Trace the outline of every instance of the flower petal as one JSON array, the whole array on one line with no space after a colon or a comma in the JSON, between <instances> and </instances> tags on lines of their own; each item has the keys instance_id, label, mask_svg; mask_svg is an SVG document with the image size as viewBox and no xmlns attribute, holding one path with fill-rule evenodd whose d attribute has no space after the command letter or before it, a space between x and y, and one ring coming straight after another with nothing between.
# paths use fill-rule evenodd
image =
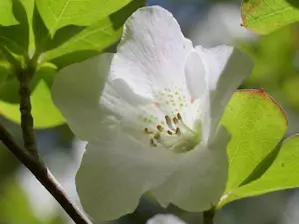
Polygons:
<instances>
[{"instance_id":1,"label":"flower petal","mask_svg":"<svg viewBox=\"0 0 299 224\"><path fill-rule=\"evenodd\" d=\"M235 48L224 45L223 45L209 49L205 49L199 46L196 47L196 50L199 54L205 67L206 73L206 79L209 89L206 100L207 104L206 108L207 108L203 121L203 125L204 129L203 134L203 141L212 142L215 135L217 127L227 104L233 93L245 79L250 75L253 65L253 64L249 57Z\"/></svg>"},{"instance_id":2,"label":"flower petal","mask_svg":"<svg viewBox=\"0 0 299 224\"><path fill-rule=\"evenodd\" d=\"M99 116L101 113L99 105L99 99L103 90L105 82L112 58L114 54L103 54L86 60L82 62L71 65L60 70L56 76L52 88L52 98L57 107L59 108L66 119L72 130L81 140L87 140L98 134L98 130L100 126L100 121Z\"/></svg>"},{"instance_id":3,"label":"flower petal","mask_svg":"<svg viewBox=\"0 0 299 224\"><path fill-rule=\"evenodd\" d=\"M220 126L217 132L215 140L212 145L211 143L207 149L201 146L183 155L179 166L172 176L164 183L152 192L162 206L167 206L170 202L183 209L192 212L197 212L206 210L217 204L225 189L228 172L228 160L226 152L226 147L230 139L229 134L223 126Z\"/></svg>"},{"instance_id":4,"label":"flower petal","mask_svg":"<svg viewBox=\"0 0 299 224\"><path fill-rule=\"evenodd\" d=\"M171 13L164 9L158 6L146 7L137 10L126 22L124 28L123 36L117 50L116 56L113 60L111 70L112 78L120 78L125 79L134 92L146 97L151 97L158 89L171 88L178 85L180 87L185 84L185 80L184 69L187 56L193 48L191 41L185 38L182 33L179 25Z\"/></svg>"},{"instance_id":5,"label":"flower petal","mask_svg":"<svg viewBox=\"0 0 299 224\"><path fill-rule=\"evenodd\" d=\"M99 131L100 137L96 140L89 143L76 178L76 184L79 196L84 209L95 221L110 220L118 218L123 215L133 212L136 208L142 194L154 187L156 187L172 174L176 166L170 152L166 150L161 150L144 148L143 144L123 132L119 125L115 123L109 124L105 123Z\"/></svg>"},{"instance_id":6,"label":"flower petal","mask_svg":"<svg viewBox=\"0 0 299 224\"><path fill-rule=\"evenodd\" d=\"M73 64L59 71L55 78L52 88L52 98L57 107L59 108L66 119L73 132L82 140L88 141L89 140L95 138L99 135L98 131L101 125L101 120L106 116L114 116L120 119L126 118L127 123L131 122L134 125L138 119L136 119L136 106L148 103L148 101L132 92L125 80L121 79L117 79L111 80L111 76L108 74L113 54L102 54L79 63Z\"/></svg>"},{"instance_id":7,"label":"flower petal","mask_svg":"<svg viewBox=\"0 0 299 224\"><path fill-rule=\"evenodd\" d=\"M185 224L185 222L184 222L177 217L171 214L165 214L167 215L161 214L157 214L159 215L156 215L152 218L147 221L146 224Z\"/></svg>"},{"instance_id":8,"label":"flower petal","mask_svg":"<svg viewBox=\"0 0 299 224\"><path fill-rule=\"evenodd\" d=\"M186 81L188 89L193 100L196 99L200 98L206 89L205 72L205 68L198 53L196 51L192 51L189 55L187 59L185 71L186 77Z\"/></svg>"}]
</instances>

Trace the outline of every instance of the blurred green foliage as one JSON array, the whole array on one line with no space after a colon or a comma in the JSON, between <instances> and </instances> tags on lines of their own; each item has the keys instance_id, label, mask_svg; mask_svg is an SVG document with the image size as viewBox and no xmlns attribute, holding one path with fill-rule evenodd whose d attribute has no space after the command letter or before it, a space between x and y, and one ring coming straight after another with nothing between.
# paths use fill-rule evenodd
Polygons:
<instances>
[{"instance_id":1,"label":"blurred green foliage","mask_svg":"<svg viewBox=\"0 0 299 224\"><path fill-rule=\"evenodd\" d=\"M270 34L260 37L257 41L248 43L242 43L241 45L243 49L251 55L254 60L255 64L253 72L243 85L244 88L264 88L266 92L270 93L278 101L289 107L297 113L299 113L299 96L298 92L299 80L299 25L297 24L292 25L280 29Z\"/></svg>"}]
</instances>

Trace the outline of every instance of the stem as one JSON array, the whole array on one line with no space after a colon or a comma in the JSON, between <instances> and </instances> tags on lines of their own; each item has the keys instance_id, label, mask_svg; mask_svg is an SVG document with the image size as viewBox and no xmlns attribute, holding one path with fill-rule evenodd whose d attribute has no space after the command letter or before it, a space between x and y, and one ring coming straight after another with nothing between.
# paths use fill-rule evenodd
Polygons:
<instances>
[{"instance_id":1,"label":"stem","mask_svg":"<svg viewBox=\"0 0 299 224\"><path fill-rule=\"evenodd\" d=\"M9 150L18 158L21 163L25 165L40 182L52 195L63 208L76 224L91 224L91 221L86 217L84 213L79 210L70 200L67 196L64 190L51 173L43 164L32 155L27 152L23 149L17 144L15 142L10 134L6 131L4 127L0 123L0 139Z\"/></svg>"},{"instance_id":2,"label":"stem","mask_svg":"<svg viewBox=\"0 0 299 224\"><path fill-rule=\"evenodd\" d=\"M35 72L35 67L33 66L29 66L25 69L20 68L19 72L18 70L17 72L17 76L19 80L20 84L19 90L20 102L21 122L21 126L23 135L24 145L25 149L35 158L39 160L38 150L37 149L35 141L35 137L33 127L33 118L31 114L31 105L30 96L31 90L30 92L29 84Z\"/></svg>"},{"instance_id":3,"label":"stem","mask_svg":"<svg viewBox=\"0 0 299 224\"><path fill-rule=\"evenodd\" d=\"M215 209L213 206L211 209L203 212L203 224L211 224L215 223L213 221L215 214Z\"/></svg>"},{"instance_id":4,"label":"stem","mask_svg":"<svg viewBox=\"0 0 299 224\"><path fill-rule=\"evenodd\" d=\"M27 61L27 68L16 67L16 74L20 84L19 91L20 101L21 123L24 145L24 149L18 146L4 127L0 125L0 138L4 144L32 173L39 181L52 195L72 219L76 224L91 224L90 220L75 206L67 196L63 188L43 163L39 156L35 140L33 125L33 118L31 112L30 90L29 85L36 71L36 59Z\"/></svg>"}]
</instances>

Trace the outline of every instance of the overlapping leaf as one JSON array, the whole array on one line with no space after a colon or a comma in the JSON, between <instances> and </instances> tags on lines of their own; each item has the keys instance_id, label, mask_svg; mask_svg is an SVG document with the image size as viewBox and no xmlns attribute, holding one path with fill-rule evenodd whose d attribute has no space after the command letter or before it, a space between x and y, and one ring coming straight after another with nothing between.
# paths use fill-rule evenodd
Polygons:
<instances>
[{"instance_id":1,"label":"overlapping leaf","mask_svg":"<svg viewBox=\"0 0 299 224\"><path fill-rule=\"evenodd\" d=\"M15 18L12 11L12 7L13 1L9 0L1 0L0 3L0 16L1 14L0 21L0 25L5 26L15 25L19 23L18 22Z\"/></svg>"},{"instance_id":2,"label":"overlapping leaf","mask_svg":"<svg viewBox=\"0 0 299 224\"><path fill-rule=\"evenodd\" d=\"M120 9L132 1L130 0L118 0L114 1L108 0L84 0L80 1L74 0L36 0L37 6L40 13L47 27L51 34L54 34L55 31L65 26L70 25L88 26L103 18L108 16L112 13Z\"/></svg>"},{"instance_id":3,"label":"overlapping leaf","mask_svg":"<svg viewBox=\"0 0 299 224\"><path fill-rule=\"evenodd\" d=\"M77 34L70 37L68 40L64 42L60 41L60 45L56 43L56 48L52 48L43 55L43 60L50 61L56 64L60 68L76 62L81 61L89 57L94 56L98 54L110 46L114 43L120 38L122 31L122 26L127 18L138 8L144 5L145 1L141 0L133 1L127 5L123 8L112 14L96 22L89 26L84 29L82 27L74 26L68 28L72 29L68 32L74 32ZM57 36L59 31L62 32L63 28L57 31ZM61 38L57 38L56 40L61 40Z\"/></svg>"},{"instance_id":4,"label":"overlapping leaf","mask_svg":"<svg viewBox=\"0 0 299 224\"><path fill-rule=\"evenodd\" d=\"M270 166L275 159L280 148L279 143L286 133L287 127L287 120L280 106L267 94L262 90L242 90L235 93L229 103L222 119L222 124L226 126L232 136L232 140L228 146L229 164L230 162L229 177L225 194L219 206L221 206L227 202L237 199L235 193L262 177ZM243 190L244 195L239 194L239 198L244 197L249 193Z\"/></svg>"},{"instance_id":5,"label":"overlapping leaf","mask_svg":"<svg viewBox=\"0 0 299 224\"><path fill-rule=\"evenodd\" d=\"M295 0L243 0L242 7L242 11L243 25L247 28L261 34L269 33L286 25L299 21L299 1Z\"/></svg>"},{"instance_id":6,"label":"overlapping leaf","mask_svg":"<svg viewBox=\"0 0 299 224\"><path fill-rule=\"evenodd\" d=\"M299 135L294 135L284 141L277 152L277 156L269 168L265 172L262 176L255 180L247 184L237 188L232 191L227 193L223 198L219 206L221 206L230 202L231 201L247 197L259 195L275 191L299 187Z\"/></svg>"}]
</instances>

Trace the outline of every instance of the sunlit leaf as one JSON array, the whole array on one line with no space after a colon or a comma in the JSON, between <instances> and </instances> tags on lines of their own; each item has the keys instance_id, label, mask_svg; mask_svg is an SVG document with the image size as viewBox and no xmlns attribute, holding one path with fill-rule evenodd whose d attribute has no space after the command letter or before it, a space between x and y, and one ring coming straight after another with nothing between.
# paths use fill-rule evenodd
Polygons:
<instances>
[{"instance_id":1,"label":"sunlit leaf","mask_svg":"<svg viewBox=\"0 0 299 224\"><path fill-rule=\"evenodd\" d=\"M52 35L58 29L67 25L71 25L88 26L118 10L133 0L130 0L92 0L80 0L82 1L74 0L36 0L37 6L40 13L47 27Z\"/></svg>"},{"instance_id":2,"label":"sunlit leaf","mask_svg":"<svg viewBox=\"0 0 299 224\"><path fill-rule=\"evenodd\" d=\"M15 18L12 12L12 5L13 1L9 0L1 0L0 3L0 16L1 14L0 21L0 25L6 26L15 25L19 22L15 19Z\"/></svg>"},{"instance_id":3,"label":"sunlit leaf","mask_svg":"<svg viewBox=\"0 0 299 224\"><path fill-rule=\"evenodd\" d=\"M228 146L229 164L230 162L229 175L226 192L230 192L239 186L256 178L264 172L267 167L263 167L253 176L252 172L256 169L257 165L273 150L285 134L287 127L287 121L285 116L278 104L268 95L262 90L242 90L235 93L229 103L222 118L222 122L227 128L232 135L232 139Z\"/></svg>"},{"instance_id":4,"label":"sunlit leaf","mask_svg":"<svg viewBox=\"0 0 299 224\"><path fill-rule=\"evenodd\" d=\"M59 125L64 123L64 119L60 112L53 103L51 97L51 89L52 81L56 72L56 67L49 64L45 64L40 68L35 76L35 78L31 84L32 86L31 105L32 103L32 113L34 120L34 128L47 128ZM9 119L15 122L20 123L19 99L18 92L18 82L15 77L11 76L10 80L6 82L2 89L0 91L0 114Z\"/></svg>"},{"instance_id":5,"label":"sunlit leaf","mask_svg":"<svg viewBox=\"0 0 299 224\"><path fill-rule=\"evenodd\" d=\"M90 57L98 54L105 49L114 43L120 38L122 31L122 27L126 19L138 8L144 5L145 1L141 0L133 1L129 4L120 10L114 13L108 17L103 18L85 29L81 29L81 27L71 26L66 30L67 27L61 28L57 33L54 37L52 44L59 46L59 47L53 50L46 52L43 56L43 61L51 61L56 64L60 68L76 62L81 61ZM63 44L62 37L68 37L67 41ZM75 32L78 35L71 36L70 34ZM68 35L61 35L67 31L68 31ZM62 33L59 38L59 31ZM66 29L65 31L62 29ZM55 40L56 35L57 37Z\"/></svg>"},{"instance_id":6,"label":"sunlit leaf","mask_svg":"<svg viewBox=\"0 0 299 224\"><path fill-rule=\"evenodd\" d=\"M27 14L25 9L23 5L20 1L13 1L12 10L14 16L18 22L18 24L17 25L7 26L0 26L0 45L4 45L11 51L17 54L26 55L28 54L29 42L29 26Z\"/></svg>"},{"instance_id":7,"label":"sunlit leaf","mask_svg":"<svg viewBox=\"0 0 299 224\"><path fill-rule=\"evenodd\" d=\"M231 201L247 197L259 195L279 190L295 188L299 187L299 135L294 135L284 141L280 149L276 158L272 164L266 172L258 179L246 185L244 185L228 193L223 199L221 203L223 205Z\"/></svg>"},{"instance_id":8,"label":"sunlit leaf","mask_svg":"<svg viewBox=\"0 0 299 224\"><path fill-rule=\"evenodd\" d=\"M242 11L243 25L247 28L258 33L263 34L269 33L286 25L299 21L299 0L243 0L242 7Z\"/></svg>"}]
</instances>

